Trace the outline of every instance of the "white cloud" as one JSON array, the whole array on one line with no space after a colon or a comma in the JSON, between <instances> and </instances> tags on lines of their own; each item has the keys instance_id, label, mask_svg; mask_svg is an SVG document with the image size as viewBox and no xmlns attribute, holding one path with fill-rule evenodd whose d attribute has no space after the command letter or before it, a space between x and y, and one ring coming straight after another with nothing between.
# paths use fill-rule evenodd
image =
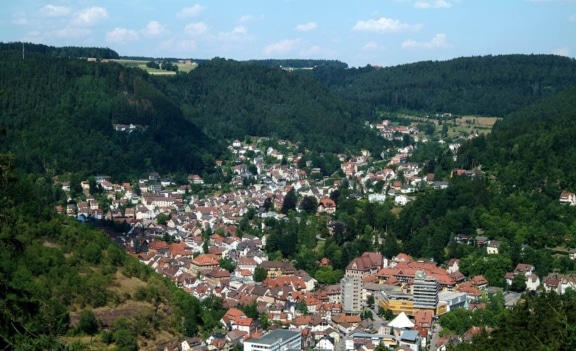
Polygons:
<instances>
[{"instance_id":1,"label":"white cloud","mask_svg":"<svg viewBox=\"0 0 576 351\"><path fill-rule=\"evenodd\" d=\"M281 54L285 54L290 52L294 50L301 41L300 39L286 39L269 45L264 49L264 53L267 55Z\"/></svg>"},{"instance_id":2,"label":"white cloud","mask_svg":"<svg viewBox=\"0 0 576 351\"><path fill-rule=\"evenodd\" d=\"M69 27L61 29L60 29L53 32L49 33L49 36L55 36L61 38L82 38L87 36L91 33L89 29L85 28Z\"/></svg>"},{"instance_id":3,"label":"white cloud","mask_svg":"<svg viewBox=\"0 0 576 351\"><path fill-rule=\"evenodd\" d=\"M142 31L142 32L145 36L154 37L160 36L166 33L167 29L167 26L161 24L157 21L152 21L147 24L147 25Z\"/></svg>"},{"instance_id":4,"label":"white cloud","mask_svg":"<svg viewBox=\"0 0 576 351\"><path fill-rule=\"evenodd\" d=\"M570 55L570 51L568 47L561 47L563 48L554 49L552 53L556 55L564 56L569 57Z\"/></svg>"},{"instance_id":5,"label":"white cloud","mask_svg":"<svg viewBox=\"0 0 576 351\"><path fill-rule=\"evenodd\" d=\"M105 37L107 42L120 43L139 40L139 36L137 32L133 30L118 27L111 31L106 33Z\"/></svg>"},{"instance_id":6,"label":"white cloud","mask_svg":"<svg viewBox=\"0 0 576 351\"><path fill-rule=\"evenodd\" d=\"M452 47L448 42L445 34L440 33L435 35L430 41L426 42L417 42L413 40L408 40L402 43L401 47L405 49L428 49L447 48Z\"/></svg>"},{"instance_id":7,"label":"white cloud","mask_svg":"<svg viewBox=\"0 0 576 351\"><path fill-rule=\"evenodd\" d=\"M189 35L190 36L200 36L204 35L208 33L208 26L203 22L196 22L198 23L193 23L187 24L184 28L185 34Z\"/></svg>"},{"instance_id":8,"label":"white cloud","mask_svg":"<svg viewBox=\"0 0 576 351\"><path fill-rule=\"evenodd\" d=\"M363 50L368 51L372 51L381 49L380 45L378 45L378 43L374 41L371 41L369 42L363 46Z\"/></svg>"},{"instance_id":9,"label":"white cloud","mask_svg":"<svg viewBox=\"0 0 576 351\"><path fill-rule=\"evenodd\" d=\"M574 0L525 0L526 2L539 3L550 3L554 2L559 3L565 3L574 2Z\"/></svg>"},{"instance_id":10,"label":"white cloud","mask_svg":"<svg viewBox=\"0 0 576 351\"><path fill-rule=\"evenodd\" d=\"M245 15L241 17L240 16L239 23L248 23L253 21L254 19L254 17L250 15Z\"/></svg>"},{"instance_id":11,"label":"white cloud","mask_svg":"<svg viewBox=\"0 0 576 351\"><path fill-rule=\"evenodd\" d=\"M69 7L62 6L58 6L49 4L41 8L40 11L41 14L46 16L55 17L65 16L69 14L71 11Z\"/></svg>"},{"instance_id":12,"label":"white cloud","mask_svg":"<svg viewBox=\"0 0 576 351\"><path fill-rule=\"evenodd\" d=\"M303 32L315 30L318 26L316 22L308 22L310 23L301 24L297 25L295 29L296 31L300 31Z\"/></svg>"},{"instance_id":13,"label":"white cloud","mask_svg":"<svg viewBox=\"0 0 576 351\"><path fill-rule=\"evenodd\" d=\"M217 40L224 41L243 41L250 38L249 37L248 32L245 26L237 26L230 32L220 32L216 37Z\"/></svg>"},{"instance_id":14,"label":"white cloud","mask_svg":"<svg viewBox=\"0 0 576 351\"><path fill-rule=\"evenodd\" d=\"M91 26L99 22L108 18L108 13L106 9L101 7L92 7L80 11L75 14L72 23L73 25L84 26Z\"/></svg>"},{"instance_id":15,"label":"white cloud","mask_svg":"<svg viewBox=\"0 0 576 351\"><path fill-rule=\"evenodd\" d=\"M365 21L358 21L352 30L357 31L382 32L381 33L399 32L407 30L418 30L423 27L421 24L411 25L403 23L398 20L382 17L378 19L372 19Z\"/></svg>"},{"instance_id":16,"label":"white cloud","mask_svg":"<svg viewBox=\"0 0 576 351\"><path fill-rule=\"evenodd\" d=\"M176 17L181 18L186 18L195 17L199 15L202 11L204 7L198 4L194 5L194 6L181 9L176 15Z\"/></svg>"},{"instance_id":17,"label":"white cloud","mask_svg":"<svg viewBox=\"0 0 576 351\"><path fill-rule=\"evenodd\" d=\"M12 20L12 22L11 23L15 25L25 25L29 23L29 21L25 18L19 18Z\"/></svg>"},{"instance_id":18,"label":"white cloud","mask_svg":"<svg viewBox=\"0 0 576 351\"><path fill-rule=\"evenodd\" d=\"M197 46L195 40L180 40L170 39L161 43L159 46L160 51L165 52L190 53L190 51L195 50Z\"/></svg>"},{"instance_id":19,"label":"white cloud","mask_svg":"<svg viewBox=\"0 0 576 351\"><path fill-rule=\"evenodd\" d=\"M313 57L320 58L332 58L336 56L336 52L332 50L328 49L318 46L315 45L308 48L304 49L300 51L300 56L303 57L309 58Z\"/></svg>"},{"instance_id":20,"label":"white cloud","mask_svg":"<svg viewBox=\"0 0 576 351\"><path fill-rule=\"evenodd\" d=\"M449 2L444 0L417 0L414 4L415 9L416 8L422 9L435 8L449 8L453 5Z\"/></svg>"}]
</instances>

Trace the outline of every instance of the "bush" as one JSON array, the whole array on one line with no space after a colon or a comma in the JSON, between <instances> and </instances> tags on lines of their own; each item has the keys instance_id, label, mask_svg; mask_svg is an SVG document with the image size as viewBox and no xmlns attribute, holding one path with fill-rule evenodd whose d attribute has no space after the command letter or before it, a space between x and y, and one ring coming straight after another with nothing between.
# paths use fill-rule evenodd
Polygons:
<instances>
[{"instance_id":1,"label":"bush","mask_svg":"<svg viewBox=\"0 0 576 351\"><path fill-rule=\"evenodd\" d=\"M80 318L78 326L75 329L75 333L80 334L94 335L98 332L99 326L95 316L92 310L87 309L80 312Z\"/></svg>"}]
</instances>

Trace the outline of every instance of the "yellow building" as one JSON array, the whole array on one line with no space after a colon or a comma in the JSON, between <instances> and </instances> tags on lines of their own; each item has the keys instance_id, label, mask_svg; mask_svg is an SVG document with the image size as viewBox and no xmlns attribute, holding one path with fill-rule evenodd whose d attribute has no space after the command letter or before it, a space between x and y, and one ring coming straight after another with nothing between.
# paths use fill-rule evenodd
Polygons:
<instances>
[{"instance_id":1,"label":"yellow building","mask_svg":"<svg viewBox=\"0 0 576 351\"><path fill-rule=\"evenodd\" d=\"M414 307L414 298L413 294L405 292L399 287L393 287L390 289L380 291L378 298L378 304L384 309L389 309L396 315L402 312L410 316L415 316L419 310L429 311L434 315L445 313L446 305L444 304L440 304L435 308Z\"/></svg>"}]
</instances>

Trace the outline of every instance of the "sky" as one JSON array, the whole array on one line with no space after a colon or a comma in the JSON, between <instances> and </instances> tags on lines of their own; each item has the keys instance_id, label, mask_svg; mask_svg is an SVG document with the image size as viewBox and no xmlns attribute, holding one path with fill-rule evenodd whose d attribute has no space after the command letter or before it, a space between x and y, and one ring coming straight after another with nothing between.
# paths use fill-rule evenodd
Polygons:
<instances>
[{"instance_id":1,"label":"sky","mask_svg":"<svg viewBox=\"0 0 576 351\"><path fill-rule=\"evenodd\" d=\"M217 57L237 60L262 59L323 59L344 61L351 67L363 67L367 65L390 66L428 60L438 61L461 57L509 54L556 54L574 58L576 54L576 0L299 0L214 0L194 1L172 0L13 0L3 2L0 14L0 42L28 42L56 46L110 47L122 56L167 57L205 59Z\"/></svg>"}]
</instances>

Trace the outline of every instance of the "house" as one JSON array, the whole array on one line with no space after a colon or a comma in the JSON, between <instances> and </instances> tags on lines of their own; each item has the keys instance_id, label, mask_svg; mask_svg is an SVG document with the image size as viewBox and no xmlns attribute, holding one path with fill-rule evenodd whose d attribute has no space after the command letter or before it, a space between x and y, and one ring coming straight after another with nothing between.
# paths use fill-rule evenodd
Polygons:
<instances>
[{"instance_id":1,"label":"house","mask_svg":"<svg viewBox=\"0 0 576 351\"><path fill-rule=\"evenodd\" d=\"M455 258L453 258L449 260L447 267L447 272L450 274L454 273L459 271L459 266L460 260Z\"/></svg>"},{"instance_id":2,"label":"house","mask_svg":"<svg viewBox=\"0 0 576 351\"><path fill-rule=\"evenodd\" d=\"M402 194L396 196L395 197L394 201L395 205L400 206L405 206L408 202L409 201L408 197Z\"/></svg>"},{"instance_id":3,"label":"house","mask_svg":"<svg viewBox=\"0 0 576 351\"><path fill-rule=\"evenodd\" d=\"M332 199L328 198L325 198L321 199L318 205L318 212L322 213L333 214L336 210L336 204Z\"/></svg>"},{"instance_id":4,"label":"house","mask_svg":"<svg viewBox=\"0 0 576 351\"><path fill-rule=\"evenodd\" d=\"M375 252L366 252L361 256L356 258L346 267L345 274L347 276L358 276L363 277L369 275L373 275L377 273L383 266L383 262L384 262L382 254Z\"/></svg>"},{"instance_id":5,"label":"house","mask_svg":"<svg viewBox=\"0 0 576 351\"><path fill-rule=\"evenodd\" d=\"M526 289L529 291L535 291L540 285L540 280L538 276L534 274L535 268L533 265L519 263L515 268L513 272L507 272L505 275L505 279L508 286L511 286L515 277L519 275L523 276L526 282Z\"/></svg>"},{"instance_id":6,"label":"house","mask_svg":"<svg viewBox=\"0 0 576 351\"><path fill-rule=\"evenodd\" d=\"M287 350L289 349L300 350L302 346L302 336L300 331L293 331L278 329L259 338L250 339L244 342L244 351L269 350Z\"/></svg>"},{"instance_id":7,"label":"house","mask_svg":"<svg viewBox=\"0 0 576 351\"><path fill-rule=\"evenodd\" d=\"M481 275L476 275L478 276L473 277L470 281L474 287L475 287L480 290L484 290L487 286L488 288L488 282L486 278Z\"/></svg>"},{"instance_id":8,"label":"house","mask_svg":"<svg viewBox=\"0 0 576 351\"><path fill-rule=\"evenodd\" d=\"M402 346L406 346L411 350L415 351L419 351L421 343L420 339L421 339L419 334L418 331L410 330L403 330L400 336L400 340L399 344L402 348Z\"/></svg>"},{"instance_id":9,"label":"house","mask_svg":"<svg viewBox=\"0 0 576 351\"><path fill-rule=\"evenodd\" d=\"M210 271L218 267L219 267L219 261L216 255L208 254L203 254L205 255L200 255L192 259L190 266L190 272L195 273Z\"/></svg>"},{"instance_id":10,"label":"house","mask_svg":"<svg viewBox=\"0 0 576 351\"><path fill-rule=\"evenodd\" d=\"M324 335L317 343L315 347L314 346L314 350L323 351L334 351L335 345L335 339L327 335Z\"/></svg>"},{"instance_id":11,"label":"house","mask_svg":"<svg viewBox=\"0 0 576 351\"><path fill-rule=\"evenodd\" d=\"M292 276L297 271L292 264L288 262L276 261L263 261L259 266L264 268L267 272L267 278L273 278L281 276Z\"/></svg>"},{"instance_id":12,"label":"house","mask_svg":"<svg viewBox=\"0 0 576 351\"><path fill-rule=\"evenodd\" d=\"M576 205L576 194L575 194L571 192L563 192L560 194L560 198L559 201L564 204L567 204L572 206Z\"/></svg>"},{"instance_id":13,"label":"house","mask_svg":"<svg viewBox=\"0 0 576 351\"><path fill-rule=\"evenodd\" d=\"M501 242L494 240L490 240L486 248L487 252L487 254L497 254L499 253L499 249L501 245Z\"/></svg>"}]
</instances>

